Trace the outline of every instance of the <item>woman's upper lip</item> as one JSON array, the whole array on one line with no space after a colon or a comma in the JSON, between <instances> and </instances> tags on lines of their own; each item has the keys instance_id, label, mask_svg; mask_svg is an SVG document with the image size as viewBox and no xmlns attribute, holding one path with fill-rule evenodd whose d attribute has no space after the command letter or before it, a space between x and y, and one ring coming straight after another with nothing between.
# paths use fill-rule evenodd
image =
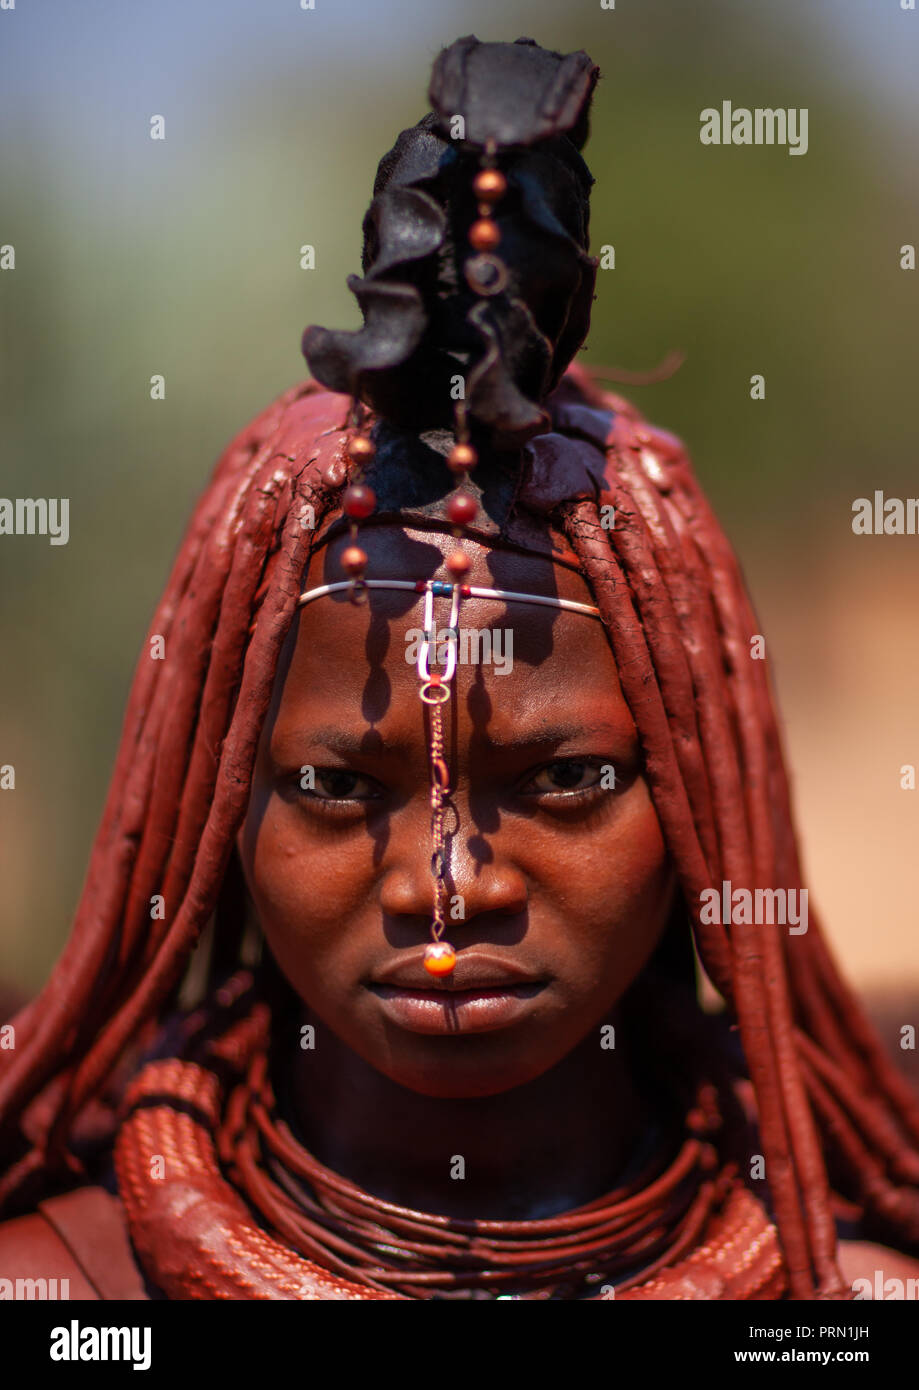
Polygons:
<instances>
[{"instance_id":1,"label":"woman's upper lip","mask_svg":"<svg viewBox=\"0 0 919 1390\"><path fill-rule=\"evenodd\" d=\"M375 971L370 983L424 991L440 988L455 991L481 989L497 989L541 982L546 979L523 969L513 962L501 957L473 950L458 952L454 970L447 976L436 979L423 967L424 950L402 957Z\"/></svg>"}]
</instances>

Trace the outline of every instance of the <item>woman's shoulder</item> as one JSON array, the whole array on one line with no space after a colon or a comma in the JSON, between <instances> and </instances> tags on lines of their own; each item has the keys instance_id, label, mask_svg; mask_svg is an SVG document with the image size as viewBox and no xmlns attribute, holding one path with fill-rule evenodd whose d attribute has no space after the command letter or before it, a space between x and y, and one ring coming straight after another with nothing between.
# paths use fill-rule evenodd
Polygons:
<instances>
[{"instance_id":1,"label":"woman's shoulder","mask_svg":"<svg viewBox=\"0 0 919 1390\"><path fill-rule=\"evenodd\" d=\"M857 1298L894 1300L899 1299L919 1300L919 1260L885 1246L858 1240L839 1240L837 1257L839 1268L846 1282L852 1286Z\"/></svg>"},{"instance_id":2,"label":"woman's shoulder","mask_svg":"<svg viewBox=\"0 0 919 1390\"><path fill-rule=\"evenodd\" d=\"M100 1186L86 1186L39 1202L35 1211L0 1222L0 1299L146 1300L149 1296L131 1246L122 1206L118 1198Z\"/></svg>"}]
</instances>

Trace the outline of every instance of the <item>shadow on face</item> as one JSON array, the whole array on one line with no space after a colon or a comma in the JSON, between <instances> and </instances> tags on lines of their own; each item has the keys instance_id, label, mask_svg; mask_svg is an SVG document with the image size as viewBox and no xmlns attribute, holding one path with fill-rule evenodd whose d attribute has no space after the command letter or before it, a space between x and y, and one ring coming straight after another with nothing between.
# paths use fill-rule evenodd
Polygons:
<instances>
[{"instance_id":1,"label":"shadow on face","mask_svg":"<svg viewBox=\"0 0 919 1390\"><path fill-rule=\"evenodd\" d=\"M289 636L257 756L251 800L238 843L247 884L269 948L293 989L341 1042L388 1078L423 1094L454 1097L493 1094L534 1079L571 1052L610 1012L650 957L663 932L673 899L674 876L645 779L636 733L602 624L593 617L523 603L469 598L461 607L460 659L444 718L450 791L446 822L449 905L446 934L459 956L453 977L440 987L420 967L430 932L432 907L429 715L421 701L415 660L423 619L422 595L372 590L367 605L353 606L344 595L325 596L301 608ZM468 583L594 602L583 578L547 559L463 542L472 563ZM370 576L409 579L444 578L443 558L456 544L448 534L377 525L361 532ZM345 538L313 555L304 590L339 579ZM435 598L435 624L448 626L450 599Z\"/></svg>"}]
</instances>

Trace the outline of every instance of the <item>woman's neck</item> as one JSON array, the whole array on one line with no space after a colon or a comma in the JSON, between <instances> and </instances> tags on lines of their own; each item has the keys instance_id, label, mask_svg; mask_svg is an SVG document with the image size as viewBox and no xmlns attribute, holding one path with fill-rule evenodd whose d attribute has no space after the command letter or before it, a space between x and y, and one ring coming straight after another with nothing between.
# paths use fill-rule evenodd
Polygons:
<instances>
[{"instance_id":1,"label":"woman's neck","mask_svg":"<svg viewBox=\"0 0 919 1390\"><path fill-rule=\"evenodd\" d=\"M276 1079L279 1110L308 1150L320 1163L373 1195L405 1207L462 1219L525 1220L547 1217L591 1201L615 1187L655 1119L637 1085L625 1050L601 1050L596 1029L557 1065L531 1082L493 1096L445 1100L413 1092L389 1080L345 1045L314 1016L303 1014L315 1028L315 1049L297 1053L293 1067Z\"/></svg>"}]
</instances>

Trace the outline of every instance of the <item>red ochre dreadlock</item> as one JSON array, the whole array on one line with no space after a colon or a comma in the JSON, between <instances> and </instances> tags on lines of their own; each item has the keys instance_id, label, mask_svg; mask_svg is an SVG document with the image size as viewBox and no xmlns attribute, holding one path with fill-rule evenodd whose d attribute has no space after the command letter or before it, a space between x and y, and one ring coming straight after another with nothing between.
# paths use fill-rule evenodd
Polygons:
<instances>
[{"instance_id":1,"label":"red ochre dreadlock","mask_svg":"<svg viewBox=\"0 0 919 1390\"><path fill-rule=\"evenodd\" d=\"M688 910L699 958L736 1019L756 1104L767 1178L793 1298L849 1297L835 1263L836 1234L824 1154L833 1160L840 1195L899 1244L919 1242L919 1103L838 972L812 913L805 934L788 936L771 927L700 922L700 894L714 884L797 890L801 876L780 739L764 665L749 656L757 626L734 554L701 493L679 441L648 425L632 405L600 389L582 367L571 367L565 387L586 406L614 413L607 445L609 492L598 499L565 502L550 521L567 534L601 613L644 753L646 775ZM190 524L136 670L112 782L71 936L45 989L15 1018L15 1050L0 1052L0 1143L9 1166L0 1184L0 1211L20 1209L54 1173L84 1171L72 1148L78 1120L134 1045L163 1022L204 928L218 905L235 836L246 812L255 753L317 528L337 510L348 476L349 400L309 382L290 389L250 424L223 454ZM220 947L229 969L239 964L239 938L232 934ZM150 659L152 638L166 639L168 660ZM150 919L150 900L158 893L165 903L165 920ZM615 528L600 524L603 505L615 506Z\"/></svg>"}]
</instances>

